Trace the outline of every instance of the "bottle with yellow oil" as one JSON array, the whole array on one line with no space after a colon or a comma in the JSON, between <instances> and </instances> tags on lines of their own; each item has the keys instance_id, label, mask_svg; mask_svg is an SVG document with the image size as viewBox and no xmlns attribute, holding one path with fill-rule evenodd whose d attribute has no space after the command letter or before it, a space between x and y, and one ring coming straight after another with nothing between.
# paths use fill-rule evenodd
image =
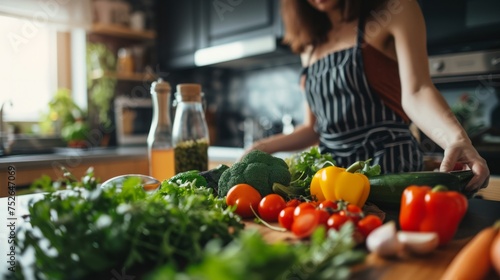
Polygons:
<instances>
[{"instance_id":1,"label":"bottle with yellow oil","mask_svg":"<svg viewBox=\"0 0 500 280\"><path fill-rule=\"evenodd\" d=\"M151 126L147 139L150 175L161 181L171 178L175 173L175 162L174 149L172 145L172 127L170 117L170 102L171 88L169 83L160 79L157 81L152 83L151 87L151 91L153 106L153 114Z\"/></svg>"}]
</instances>

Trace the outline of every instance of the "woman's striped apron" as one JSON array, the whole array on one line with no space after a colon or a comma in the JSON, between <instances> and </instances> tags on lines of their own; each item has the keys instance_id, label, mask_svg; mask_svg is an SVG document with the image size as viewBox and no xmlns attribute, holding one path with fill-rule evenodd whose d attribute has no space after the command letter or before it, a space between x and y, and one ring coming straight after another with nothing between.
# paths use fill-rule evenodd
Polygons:
<instances>
[{"instance_id":1,"label":"woman's striped apron","mask_svg":"<svg viewBox=\"0 0 500 280\"><path fill-rule=\"evenodd\" d=\"M383 173L405 172L422 170L423 163L422 154L418 144L403 119L383 103L380 97L370 89L365 76L361 48L364 24L364 20L360 17L358 29L357 40L355 47L331 53L315 62L304 70L307 75L305 87L307 101L316 118L315 130L320 134L320 143L319 147L322 153L331 153L336 162L337 166L349 167L354 161L372 159L372 164L380 164Z\"/></svg>"}]
</instances>

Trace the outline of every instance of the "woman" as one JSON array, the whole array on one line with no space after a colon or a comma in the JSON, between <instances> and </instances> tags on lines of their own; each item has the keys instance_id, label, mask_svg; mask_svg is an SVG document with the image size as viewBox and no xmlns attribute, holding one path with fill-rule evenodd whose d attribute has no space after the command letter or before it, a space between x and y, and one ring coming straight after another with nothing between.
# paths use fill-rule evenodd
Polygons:
<instances>
[{"instance_id":1,"label":"woman","mask_svg":"<svg viewBox=\"0 0 500 280\"><path fill-rule=\"evenodd\" d=\"M422 154L416 141L409 129L410 120L444 150L444 158L440 167L440 171L450 171L458 161L465 164L475 175L469 184L467 191L475 191L487 185L489 172L486 162L476 151L466 133L457 121L446 102L434 86L429 75L425 33L425 25L417 0L282 0L282 10L286 33L285 40L294 52L300 53L304 67L301 83L304 89L307 101L305 122L289 135L280 134L256 142L249 150L258 149L269 153L298 150L318 144L322 153L330 152L339 166L347 166L357 160L373 159L373 163L380 164L384 173L416 171L422 170L423 165Z\"/></svg>"}]
</instances>

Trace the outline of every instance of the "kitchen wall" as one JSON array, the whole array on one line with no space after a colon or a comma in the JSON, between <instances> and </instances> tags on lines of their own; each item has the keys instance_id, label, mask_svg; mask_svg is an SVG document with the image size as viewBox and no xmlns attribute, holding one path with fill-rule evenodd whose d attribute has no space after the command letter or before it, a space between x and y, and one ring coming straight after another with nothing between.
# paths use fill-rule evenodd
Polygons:
<instances>
[{"instance_id":1,"label":"kitchen wall","mask_svg":"<svg viewBox=\"0 0 500 280\"><path fill-rule=\"evenodd\" d=\"M299 86L300 64L291 64L241 70L208 67L166 74L165 79L170 82L173 87L180 83L194 82L202 84L205 97L205 103L208 123L210 128L212 146L243 147L254 141L273 134L291 131L294 126L303 122L304 106L305 100Z\"/></svg>"}]
</instances>

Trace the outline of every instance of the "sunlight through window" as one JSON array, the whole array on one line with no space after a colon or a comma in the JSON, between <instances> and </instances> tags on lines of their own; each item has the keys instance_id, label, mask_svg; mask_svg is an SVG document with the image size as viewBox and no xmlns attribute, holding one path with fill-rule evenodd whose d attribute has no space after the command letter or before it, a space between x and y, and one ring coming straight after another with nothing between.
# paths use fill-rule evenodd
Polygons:
<instances>
[{"instance_id":1,"label":"sunlight through window","mask_svg":"<svg viewBox=\"0 0 500 280\"><path fill-rule=\"evenodd\" d=\"M48 26L36 25L27 20L0 16L0 51L1 55L0 72L0 103L11 101L13 106L5 106L5 121L12 121L35 122L39 120L42 113L46 112L52 95L56 92L57 82L56 31Z\"/></svg>"}]
</instances>

